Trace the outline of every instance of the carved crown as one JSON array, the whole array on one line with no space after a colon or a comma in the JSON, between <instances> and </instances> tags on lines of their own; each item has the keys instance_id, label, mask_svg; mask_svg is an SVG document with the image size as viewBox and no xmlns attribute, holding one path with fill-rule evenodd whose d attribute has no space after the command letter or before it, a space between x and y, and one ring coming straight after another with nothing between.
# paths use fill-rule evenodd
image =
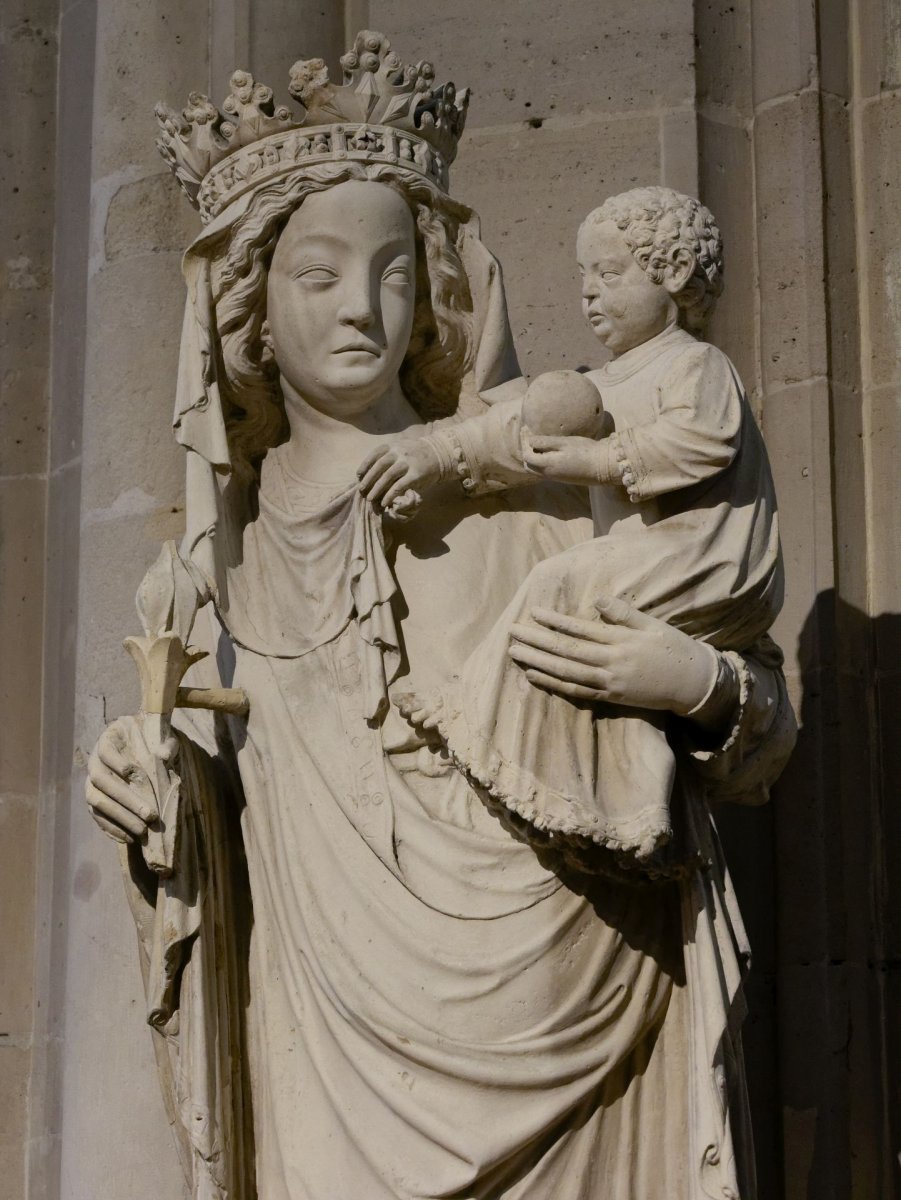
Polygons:
<instances>
[{"instance_id":1,"label":"carved crown","mask_svg":"<svg viewBox=\"0 0 901 1200\"><path fill-rule=\"evenodd\" d=\"M465 124L469 90L457 91L452 83L435 85L433 67L428 61L405 66L383 34L364 30L356 35L353 48L341 58L343 84L333 84L323 59L300 60L290 70L289 93L300 104L300 112L274 103L272 88L256 82L247 71L237 70L230 78L231 92L220 110L206 96L193 91L181 115L159 103L155 110L161 131L157 146L189 198L207 222L238 196L266 181L305 165L345 160L401 164L447 190L448 172Z\"/></svg>"}]
</instances>

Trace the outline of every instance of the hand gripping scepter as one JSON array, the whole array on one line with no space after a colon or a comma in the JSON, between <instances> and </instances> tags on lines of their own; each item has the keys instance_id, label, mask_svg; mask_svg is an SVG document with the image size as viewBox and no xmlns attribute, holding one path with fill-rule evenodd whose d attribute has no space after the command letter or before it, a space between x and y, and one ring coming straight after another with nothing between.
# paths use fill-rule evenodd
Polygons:
<instances>
[{"instance_id":1,"label":"hand gripping scepter","mask_svg":"<svg viewBox=\"0 0 901 1200\"><path fill-rule=\"evenodd\" d=\"M135 604L144 629L144 636L126 638L123 643L137 665L141 686L141 719L145 742L154 759L155 777L151 780L158 807L157 826L148 829L143 855L148 867L161 876L172 875L177 851L180 780L170 766L174 753L171 720L174 707L202 708L243 715L249 710L247 695L240 689L180 687L182 678L190 666L208 655L206 651L192 650L187 643L198 609L210 600L210 587L196 565L181 558L173 541L167 541L139 587Z\"/></svg>"}]
</instances>

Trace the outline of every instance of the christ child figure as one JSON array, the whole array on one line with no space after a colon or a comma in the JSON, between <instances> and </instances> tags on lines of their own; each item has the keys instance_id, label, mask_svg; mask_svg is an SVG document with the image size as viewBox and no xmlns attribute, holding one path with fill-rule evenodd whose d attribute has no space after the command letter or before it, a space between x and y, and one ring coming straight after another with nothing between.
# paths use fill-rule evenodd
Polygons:
<instances>
[{"instance_id":1,"label":"christ child figure","mask_svg":"<svg viewBox=\"0 0 901 1200\"><path fill-rule=\"evenodd\" d=\"M427 435L380 448L360 468L361 489L388 512L402 516L437 483L457 475L471 494L521 485L529 479L588 486L596 537L536 565L486 639L438 693L411 693L402 706L407 718L439 735L454 763L529 832L604 848L622 865L665 869L674 857L663 850L678 831L674 749L679 736L678 719L642 710L584 702L541 687L518 666L510 651L511 631L545 611L596 620L604 637L605 597L616 597L685 631L727 656L761 643L782 605L782 570L774 492L766 451L737 372L724 353L699 338L722 285L722 242L712 215L699 201L662 187L641 187L611 198L587 216L576 237L584 316L612 358L585 375L563 370L539 376L524 393L500 400L479 416L435 426Z\"/></svg>"}]
</instances>

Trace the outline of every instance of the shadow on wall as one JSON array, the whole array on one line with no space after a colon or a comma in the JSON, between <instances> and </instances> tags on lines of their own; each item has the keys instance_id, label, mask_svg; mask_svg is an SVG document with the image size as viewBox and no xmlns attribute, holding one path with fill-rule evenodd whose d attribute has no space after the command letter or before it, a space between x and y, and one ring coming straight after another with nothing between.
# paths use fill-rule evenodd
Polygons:
<instances>
[{"instance_id":1,"label":"shadow on wall","mask_svg":"<svg viewBox=\"0 0 901 1200\"><path fill-rule=\"evenodd\" d=\"M901 1195L901 1074L891 1065L901 1062L901 613L869 617L828 590L821 593L803 626L797 646L798 686L794 691L801 730L798 745L766 809L723 808L716 814L754 952L745 1036L761 1196L791 1200L894 1200Z\"/></svg>"}]
</instances>

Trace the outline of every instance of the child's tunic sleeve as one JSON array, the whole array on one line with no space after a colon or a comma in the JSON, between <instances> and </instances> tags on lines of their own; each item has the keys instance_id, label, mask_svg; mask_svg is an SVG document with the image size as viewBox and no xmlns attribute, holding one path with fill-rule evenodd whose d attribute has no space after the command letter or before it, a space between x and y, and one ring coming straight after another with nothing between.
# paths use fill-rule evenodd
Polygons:
<instances>
[{"instance_id":1,"label":"child's tunic sleeve","mask_svg":"<svg viewBox=\"0 0 901 1200\"><path fill-rule=\"evenodd\" d=\"M657 415L651 422L618 430L609 438L611 454L631 499L637 502L694 485L728 468L738 452L742 419L742 392L730 362L720 351L708 344L696 344L680 354L657 383Z\"/></svg>"}]
</instances>

